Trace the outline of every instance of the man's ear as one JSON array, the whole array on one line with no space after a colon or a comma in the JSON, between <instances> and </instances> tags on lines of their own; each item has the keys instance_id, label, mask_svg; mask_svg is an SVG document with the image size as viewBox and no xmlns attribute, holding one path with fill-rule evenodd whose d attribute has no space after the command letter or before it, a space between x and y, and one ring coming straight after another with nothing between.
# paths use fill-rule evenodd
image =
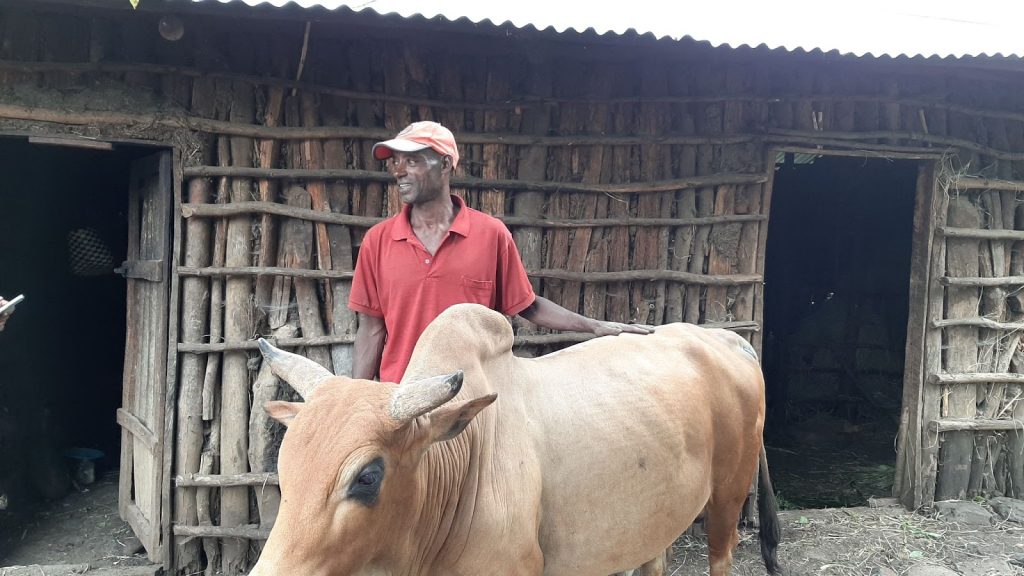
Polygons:
<instances>
[{"instance_id":1,"label":"man's ear","mask_svg":"<svg viewBox=\"0 0 1024 576\"><path fill-rule=\"evenodd\" d=\"M447 172L451 173L454 172L453 161L452 157L448 155L444 155L442 158L442 172Z\"/></svg>"},{"instance_id":2,"label":"man's ear","mask_svg":"<svg viewBox=\"0 0 1024 576\"><path fill-rule=\"evenodd\" d=\"M280 401L269 401L264 406L265 411L275 420L287 427L290 423L298 414L304 406L303 403Z\"/></svg>"},{"instance_id":3,"label":"man's ear","mask_svg":"<svg viewBox=\"0 0 1024 576\"><path fill-rule=\"evenodd\" d=\"M494 402L497 398L497 394L490 394L476 399L443 405L428 414L430 442L439 442L454 438L460 434L480 411Z\"/></svg>"}]
</instances>

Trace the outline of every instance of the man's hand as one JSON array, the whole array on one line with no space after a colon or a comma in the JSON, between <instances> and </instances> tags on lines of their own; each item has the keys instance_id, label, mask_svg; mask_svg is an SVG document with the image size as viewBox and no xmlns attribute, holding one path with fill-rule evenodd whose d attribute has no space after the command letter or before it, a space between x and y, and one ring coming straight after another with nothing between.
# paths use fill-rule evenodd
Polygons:
<instances>
[{"instance_id":1,"label":"man's hand","mask_svg":"<svg viewBox=\"0 0 1024 576\"><path fill-rule=\"evenodd\" d=\"M0 315L0 332L4 329L5 324L8 319L13 312L13 307L12 309ZM0 307L6 305L7 301L2 297L0 297Z\"/></svg>"},{"instance_id":2,"label":"man's hand","mask_svg":"<svg viewBox=\"0 0 1024 576\"><path fill-rule=\"evenodd\" d=\"M596 336L617 335L624 333L645 334L649 334L654 332L654 327L649 325L637 324L629 324L605 321L598 321L593 331Z\"/></svg>"}]
</instances>

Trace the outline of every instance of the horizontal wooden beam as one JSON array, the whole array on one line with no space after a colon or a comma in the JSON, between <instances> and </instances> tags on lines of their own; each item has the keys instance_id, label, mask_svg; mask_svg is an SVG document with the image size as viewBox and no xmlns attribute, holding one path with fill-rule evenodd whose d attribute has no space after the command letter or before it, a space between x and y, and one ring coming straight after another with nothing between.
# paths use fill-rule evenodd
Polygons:
<instances>
[{"instance_id":1,"label":"horizontal wooden beam","mask_svg":"<svg viewBox=\"0 0 1024 576\"><path fill-rule=\"evenodd\" d=\"M1024 421L1020 420L971 419L942 419L930 421L929 425L932 430L940 433L944 432L959 431L1011 431L1015 430L1024 433Z\"/></svg>"},{"instance_id":2,"label":"horizontal wooden beam","mask_svg":"<svg viewBox=\"0 0 1024 576\"><path fill-rule=\"evenodd\" d=\"M221 177L265 179L271 180L282 179L307 180L343 180L389 182L394 181L394 177L384 171L349 169L330 169L270 168L235 166L190 166L182 168L183 177L187 179Z\"/></svg>"},{"instance_id":3,"label":"horizontal wooden beam","mask_svg":"<svg viewBox=\"0 0 1024 576\"><path fill-rule=\"evenodd\" d=\"M1014 373L945 373L941 374L933 374L928 377L929 384L976 384L999 383L1009 383L1024 384L1024 374Z\"/></svg>"},{"instance_id":4,"label":"horizontal wooden beam","mask_svg":"<svg viewBox=\"0 0 1024 576\"><path fill-rule=\"evenodd\" d=\"M1000 277L954 277L944 276L939 278L939 283L944 286L983 287L992 287L1005 286L1024 285L1024 276Z\"/></svg>"},{"instance_id":5,"label":"horizontal wooden beam","mask_svg":"<svg viewBox=\"0 0 1024 576\"><path fill-rule=\"evenodd\" d=\"M675 104L741 102L772 104L780 103L817 102L827 103L844 102L864 102L960 112L966 115L1020 121L1024 122L1024 113L973 107L951 103L943 99L893 97L882 94L811 93L801 94L756 94L746 93L675 96L631 96L600 98L546 97L527 97L485 101L463 100L440 100L400 94L390 94L370 90L364 91L344 89L283 78L253 75L198 68L149 63L75 62L0 60L0 69L31 73L52 72L121 74L131 72L177 76L213 78L242 81L255 86L277 86L315 93L339 96L350 99L400 103L415 106L451 109L496 110L510 110L554 104L582 104L593 105L610 104Z\"/></svg>"},{"instance_id":6,"label":"horizontal wooden beam","mask_svg":"<svg viewBox=\"0 0 1024 576\"><path fill-rule=\"evenodd\" d=\"M207 538L233 538L253 540L265 540L269 538L270 532L270 528L261 528L257 525L248 525L232 527L214 526L196 526L174 525L173 530L174 535L184 538L194 538L198 537Z\"/></svg>"},{"instance_id":7,"label":"horizontal wooden beam","mask_svg":"<svg viewBox=\"0 0 1024 576\"><path fill-rule=\"evenodd\" d=\"M839 149L829 146L827 142L821 141L818 146L809 145L805 146L783 145L772 146L772 150L779 152L787 152L828 156L860 157L917 160L938 160L946 153L946 149L933 149L890 146L864 146L852 149L847 142Z\"/></svg>"},{"instance_id":8,"label":"horizontal wooden beam","mask_svg":"<svg viewBox=\"0 0 1024 576\"><path fill-rule=\"evenodd\" d=\"M979 317L972 318L950 319L932 320L931 325L935 328L962 327L972 327L985 328L993 330L1005 330L1009 331L1024 330L1024 323L1020 322L998 322L987 318Z\"/></svg>"},{"instance_id":9,"label":"horizontal wooden beam","mask_svg":"<svg viewBox=\"0 0 1024 576\"><path fill-rule=\"evenodd\" d=\"M605 194L632 194L655 193L722 185L740 185L764 183L768 180L768 175L763 173L725 173L685 178L647 182L591 184L584 183L489 179L461 176L452 176L451 185L456 188L489 189L548 192L587 192ZM198 166L183 168L185 178L212 177L232 177L266 179L335 180L390 182L395 179L389 174L382 171L347 169L285 169L227 166Z\"/></svg>"},{"instance_id":10,"label":"horizontal wooden beam","mask_svg":"<svg viewBox=\"0 0 1024 576\"><path fill-rule=\"evenodd\" d=\"M272 202L251 201L222 204L182 204L182 216L186 218L203 217L212 218L251 214L268 214L330 224L367 228L384 220L384 218L357 216L285 205ZM738 214L676 219L670 218L572 219L554 219L498 216L509 227L521 226L549 228L627 227L631 226L658 227L704 226L718 224L752 222L766 220L766 216L759 214Z\"/></svg>"},{"instance_id":11,"label":"horizontal wooden beam","mask_svg":"<svg viewBox=\"0 0 1024 576\"><path fill-rule=\"evenodd\" d=\"M534 278L539 278L586 283L595 282L666 281L672 281L689 284L708 286L734 286L760 283L763 276L756 274L717 275L708 275L669 270L656 269L608 272L577 272L559 269L543 269L534 271L528 271L528 275Z\"/></svg>"},{"instance_id":12,"label":"horizontal wooden beam","mask_svg":"<svg viewBox=\"0 0 1024 576\"><path fill-rule=\"evenodd\" d=\"M177 343L177 352L200 354L247 350L255 351L259 349L257 341L253 340L238 342L204 343ZM354 340L354 335L330 335L326 336L274 339L266 338L279 348L289 348L346 344L352 344Z\"/></svg>"},{"instance_id":13,"label":"horizontal wooden beam","mask_svg":"<svg viewBox=\"0 0 1024 576\"><path fill-rule=\"evenodd\" d=\"M936 229L938 233L948 238L962 238L992 240L1003 240L1024 241L1024 230L998 230L966 228L940 227Z\"/></svg>"},{"instance_id":14,"label":"horizontal wooden beam","mask_svg":"<svg viewBox=\"0 0 1024 576\"><path fill-rule=\"evenodd\" d=\"M383 128L351 126L289 127L248 124L183 115L131 113L115 111L72 111L11 104L0 104L0 119L6 119L90 126L119 125L161 127L229 136L282 140L364 139L369 140L384 140L394 136L394 131ZM481 133L465 132L458 135L459 144L498 144L528 146L560 146L668 144L690 145L711 144L739 144L758 140L757 136L749 134L738 134L703 136L685 135L666 135L650 136L585 134L558 136L539 136L515 133Z\"/></svg>"},{"instance_id":15,"label":"horizontal wooden beam","mask_svg":"<svg viewBox=\"0 0 1024 576\"><path fill-rule=\"evenodd\" d=\"M571 229L576 228L611 227L628 227L632 226L647 227L668 227L668 228L763 221L767 219L767 215L757 214L736 214L726 215L686 218L635 218L631 217L617 218L585 219L557 219L531 218L512 216L498 216L508 227L530 227Z\"/></svg>"},{"instance_id":16,"label":"horizontal wooden beam","mask_svg":"<svg viewBox=\"0 0 1024 576\"><path fill-rule=\"evenodd\" d=\"M384 218L359 216L318 210L281 204L274 202L252 201L218 204L183 203L181 207L182 217L187 218L219 218L252 214L268 214L315 222L368 228L384 220Z\"/></svg>"},{"instance_id":17,"label":"horizontal wooden beam","mask_svg":"<svg viewBox=\"0 0 1024 576\"><path fill-rule=\"evenodd\" d=\"M48 145L109 151L113 150L113 144L108 141L98 140L93 138L74 136L29 136L28 141L32 144Z\"/></svg>"},{"instance_id":18,"label":"horizontal wooden beam","mask_svg":"<svg viewBox=\"0 0 1024 576\"><path fill-rule=\"evenodd\" d=\"M243 473L228 475L208 475L198 474L180 475L175 477L175 485L179 487L211 487L279 485L279 475L275 473Z\"/></svg>"},{"instance_id":19,"label":"horizontal wooden beam","mask_svg":"<svg viewBox=\"0 0 1024 576\"><path fill-rule=\"evenodd\" d=\"M1024 153L991 148L966 139L921 132L890 130L868 131L818 131L774 129L766 131L766 140L775 141L794 138L812 142L816 140L849 141L861 141L856 146L878 147L883 145L872 145L862 141L879 140L902 140L935 145L953 149L959 148L1006 160L1024 160Z\"/></svg>"},{"instance_id":20,"label":"horizontal wooden beam","mask_svg":"<svg viewBox=\"0 0 1024 576\"><path fill-rule=\"evenodd\" d=\"M139 439L152 451L156 448L158 441L156 434L146 426L144 422L136 416L123 408L118 408L116 412L116 422L135 437Z\"/></svg>"},{"instance_id":21,"label":"horizontal wooden beam","mask_svg":"<svg viewBox=\"0 0 1024 576\"><path fill-rule=\"evenodd\" d=\"M322 279L352 279L354 272L338 270L321 270L275 267L189 267L181 266L177 268L178 276L201 277L261 276L285 276L297 278Z\"/></svg>"},{"instance_id":22,"label":"horizontal wooden beam","mask_svg":"<svg viewBox=\"0 0 1024 576\"><path fill-rule=\"evenodd\" d=\"M1013 181L965 176L961 176L951 180L951 182L957 190L991 190L1014 191L1024 191L1024 182L1020 181Z\"/></svg>"},{"instance_id":23,"label":"horizontal wooden beam","mask_svg":"<svg viewBox=\"0 0 1024 576\"><path fill-rule=\"evenodd\" d=\"M706 136L680 135L650 135L646 136L589 134L544 136L514 133L461 133L458 140L463 144L498 144L524 146L626 146L648 144L679 145L725 145L767 141L782 144L822 144L829 140L840 143L845 140L856 141L850 147L877 148L881 146L862 141L886 139L903 140L963 149L1005 160L1024 160L1024 153L1012 152L990 148L965 139L910 131L817 131L774 130L760 134L725 134ZM245 124L184 115L130 113L117 111L71 111L10 104L0 104L0 119L5 119L90 126L119 125L161 127L222 135L279 140L368 139L381 140L392 137L394 132L383 128L350 126L286 127Z\"/></svg>"},{"instance_id":24,"label":"horizontal wooden beam","mask_svg":"<svg viewBox=\"0 0 1024 576\"><path fill-rule=\"evenodd\" d=\"M735 275L706 275L677 271L656 269L606 272L577 272L559 269L542 269L527 272L530 277L535 278L591 283L607 283L641 281L672 281L695 285L734 286L759 283L763 276L757 274ZM334 279L347 280L353 277L354 271L304 269L275 267L189 267L181 266L177 268L179 276L205 277L256 276L284 276L315 279Z\"/></svg>"}]
</instances>

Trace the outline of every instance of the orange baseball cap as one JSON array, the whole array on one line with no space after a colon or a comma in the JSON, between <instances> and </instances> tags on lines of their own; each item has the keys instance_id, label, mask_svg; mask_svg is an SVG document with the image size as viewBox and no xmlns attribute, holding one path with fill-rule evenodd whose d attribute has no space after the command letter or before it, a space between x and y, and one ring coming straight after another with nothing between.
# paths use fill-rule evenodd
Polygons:
<instances>
[{"instance_id":1,"label":"orange baseball cap","mask_svg":"<svg viewBox=\"0 0 1024 576\"><path fill-rule=\"evenodd\" d=\"M446 155L452 157L453 169L458 166L459 155L454 136L451 131L436 122L428 121L419 121L411 124L403 130L393 139L376 143L371 150L376 160L384 160L392 157L394 151L407 152L415 152L429 148L442 155Z\"/></svg>"}]
</instances>

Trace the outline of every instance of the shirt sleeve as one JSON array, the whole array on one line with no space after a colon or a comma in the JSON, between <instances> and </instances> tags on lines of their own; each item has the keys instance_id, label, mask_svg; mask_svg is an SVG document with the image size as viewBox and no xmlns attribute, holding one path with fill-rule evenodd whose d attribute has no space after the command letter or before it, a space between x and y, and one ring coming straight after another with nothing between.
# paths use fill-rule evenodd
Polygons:
<instances>
[{"instance_id":1,"label":"shirt sleeve","mask_svg":"<svg viewBox=\"0 0 1024 576\"><path fill-rule=\"evenodd\" d=\"M364 237L363 242L359 249L356 266L353 277L348 306L353 311L378 317L384 317L378 286L379 278L378 274L379 268L378 258L379 254L379 231L371 228Z\"/></svg>"},{"instance_id":2,"label":"shirt sleeve","mask_svg":"<svg viewBox=\"0 0 1024 576\"><path fill-rule=\"evenodd\" d=\"M501 312L509 316L514 316L532 305L536 297L511 233L503 227L503 234L498 256L497 269L499 281L499 304Z\"/></svg>"}]
</instances>

